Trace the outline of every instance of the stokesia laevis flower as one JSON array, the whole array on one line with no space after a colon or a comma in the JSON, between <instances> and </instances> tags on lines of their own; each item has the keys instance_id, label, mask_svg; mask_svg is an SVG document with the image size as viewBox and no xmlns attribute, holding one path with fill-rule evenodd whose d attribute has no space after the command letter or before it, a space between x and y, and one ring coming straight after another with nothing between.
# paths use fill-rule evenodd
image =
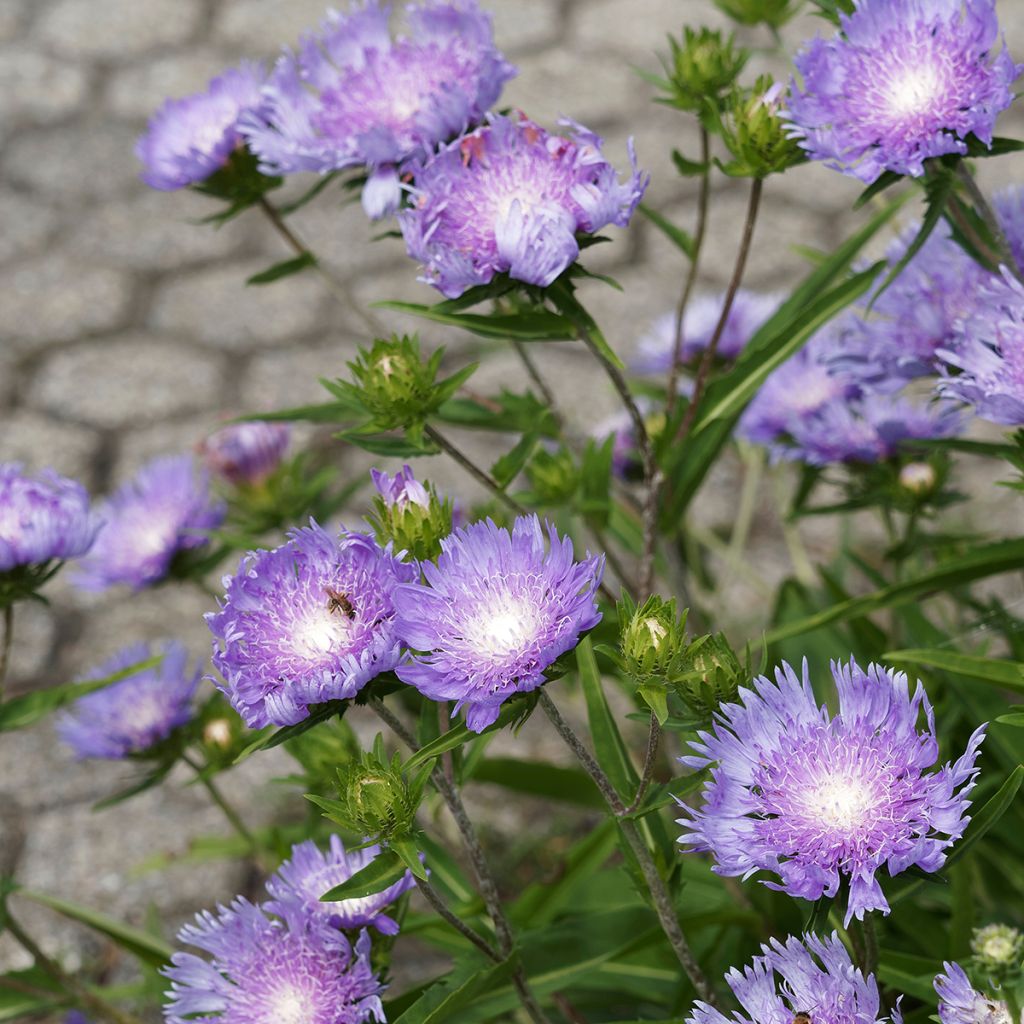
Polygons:
<instances>
[{"instance_id":1,"label":"stokesia laevis flower","mask_svg":"<svg viewBox=\"0 0 1024 1024\"><path fill-rule=\"evenodd\" d=\"M755 333L776 311L781 303L781 295L740 289L736 295L717 347L717 356L724 361L735 360ZM682 364L695 363L709 345L720 317L725 297L721 294L700 296L688 305L683 324ZM662 374L670 369L675 349L676 313L670 312L660 317L640 340L633 369L642 374Z\"/></svg>"},{"instance_id":2,"label":"stokesia laevis flower","mask_svg":"<svg viewBox=\"0 0 1024 1024\"><path fill-rule=\"evenodd\" d=\"M1011 87L1020 70L1004 47L997 48L999 29L994 0L856 0L854 13L840 16L841 32L826 41L818 37L806 44L794 60L800 80L793 82L787 115L793 135L813 159L828 161L828 165L870 184L884 171L921 176L925 159L951 153L965 154L970 134L990 146L997 115L1011 104L1014 95Z\"/></svg>"},{"instance_id":3,"label":"stokesia laevis flower","mask_svg":"<svg viewBox=\"0 0 1024 1024\"><path fill-rule=\"evenodd\" d=\"M248 726L291 725L309 716L309 706L331 700L352 698L370 679L396 666L402 653L394 620L393 596L397 584L417 577L416 565L401 563L366 534L343 532L333 537L313 521L309 527L292 530L286 543L271 551L257 550L244 557L236 574L223 579L226 591L218 612L205 615L214 639L213 664L224 680L218 684Z\"/></svg>"},{"instance_id":4,"label":"stokesia laevis flower","mask_svg":"<svg viewBox=\"0 0 1024 1024\"><path fill-rule=\"evenodd\" d=\"M201 443L199 451L209 469L233 485L257 485L265 480L281 463L290 441L290 428L288 424L263 421L252 421L228 425L212 433Z\"/></svg>"},{"instance_id":5,"label":"stokesia laevis flower","mask_svg":"<svg viewBox=\"0 0 1024 1024\"><path fill-rule=\"evenodd\" d=\"M208 957L177 951L163 972L171 983L164 1012L167 1024L360 1024L385 1021L380 995L384 988L371 966L369 933L361 932L354 946L322 917L294 907L283 908L281 918L272 918L261 908L238 896L229 907L218 907L216 915L205 910L179 932L179 941L202 950Z\"/></svg>"},{"instance_id":6,"label":"stokesia laevis flower","mask_svg":"<svg viewBox=\"0 0 1024 1024\"><path fill-rule=\"evenodd\" d=\"M392 39L388 24L390 9L370 0L345 15L330 11L318 34L307 34L296 53L286 52L278 62L264 91L265 109L244 121L242 130L266 173L327 172L361 165L370 171L362 202L368 215L376 218L395 212L401 198L400 173L409 161L427 156L436 146L465 132L490 109L515 71L495 47L490 16L480 11L475 0L433 0L406 8L409 35Z\"/></svg>"},{"instance_id":7,"label":"stokesia laevis flower","mask_svg":"<svg viewBox=\"0 0 1024 1024\"><path fill-rule=\"evenodd\" d=\"M402 509L412 504L427 508L430 503L430 497L426 489L415 477L409 465L404 465L402 469L393 476L375 468L371 469L371 477L375 488L388 507L395 507Z\"/></svg>"},{"instance_id":8,"label":"stokesia laevis flower","mask_svg":"<svg viewBox=\"0 0 1024 1024\"><path fill-rule=\"evenodd\" d=\"M421 564L425 583L405 583L395 590L396 627L405 644L419 653L397 667L398 677L434 701L456 700L453 714L466 704L466 726L479 733L497 719L503 702L516 693L530 691L545 683L545 671L558 657L578 645L580 635L601 621L595 598L604 567L603 556L588 556L581 562L574 561L572 542L534 516L517 517L510 531L487 520L459 529L441 541L442 552L435 563Z\"/></svg>"},{"instance_id":9,"label":"stokesia laevis flower","mask_svg":"<svg viewBox=\"0 0 1024 1024\"><path fill-rule=\"evenodd\" d=\"M203 182L226 164L232 153L242 142L238 129L241 115L260 110L261 91L266 75L263 65L246 60L237 68L228 70L212 80L204 91L184 98L167 100L152 117L146 131L136 143L136 156L143 165L142 179L153 188L168 191Z\"/></svg>"},{"instance_id":10,"label":"stokesia laevis flower","mask_svg":"<svg viewBox=\"0 0 1024 1024\"><path fill-rule=\"evenodd\" d=\"M138 671L117 682L81 697L59 716L56 723L58 735L73 751L77 758L97 758L120 759L144 752L167 737L177 728L189 722L193 714L192 703L201 675L200 668L189 672L187 651L181 643L171 641L154 650L142 643L129 646L87 676L83 681L108 677L149 660L157 653L162 656L158 664Z\"/></svg>"},{"instance_id":11,"label":"stokesia laevis flower","mask_svg":"<svg viewBox=\"0 0 1024 1024\"><path fill-rule=\"evenodd\" d=\"M118 584L129 584L137 589L161 580L168 574L173 559L180 552L207 544L204 532L214 529L224 520L224 505L210 496L208 473L197 467L190 455L158 457L145 465L101 506L100 513L105 521L91 550L78 566L74 581L82 589L100 591Z\"/></svg>"},{"instance_id":12,"label":"stokesia laevis flower","mask_svg":"<svg viewBox=\"0 0 1024 1024\"><path fill-rule=\"evenodd\" d=\"M696 753L680 759L693 769L714 765L701 809L684 808L682 844L713 853L716 874L743 877L760 870L778 875L780 882L764 881L767 886L806 900L835 896L844 877L850 883L845 922L868 911L890 909L875 874L884 866L892 876L912 866L931 872L941 869L949 846L962 835L976 772L975 761L986 727L975 730L962 757L929 773L939 754L933 712L920 682L911 696L907 676L871 664L865 673L854 661L831 665L840 707L834 718L815 700L805 661L802 681L787 663L776 670L774 683L762 676L754 680L752 689L740 689L740 702L721 706L712 731L701 731L691 746ZM919 732L918 719L924 711L926 727Z\"/></svg>"},{"instance_id":13,"label":"stokesia laevis flower","mask_svg":"<svg viewBox=\"0 0 1024 1024\"><path fill-rule=\"evenodd\" d=\"M425 280L451 299L503 272L524 283L546 287L575 261L579 253L578 233L593 234L609 224L626 227L650 180L638 170L632 142L629 149L633 172L625 182L619 182L615 169L602 157L600 137L569 120L560 122L571 130L568 137L552 135L523 116L489 115L487 124L444 148L415 174L412 205L398 215L409 255L423 264Z\"/></svg>"},{"instance_id":14,"label":"stokesia laevis flower","mask_svg":"<svg viewBox=\"0 0 1024 1024\"><path fill-rule=\"evenodd\" d=\"M84 555L93 544L102 522L101 518L90 510L89 495L80 484L48 469L35 474L27 474L20 463L0 463L0 574L22 567L42 565L55 559L63 560Z\"/></svg>"},{"instance_id":15,"label":"stokesia laevis flower","mask_svg":"<svg viewBox=\"0 0 1024 1024\"><path fill-rule=\"evenodd\" d=\"M401 879L385 889L370 896L326 903L320 901L320 897L368 865L380 854L379 844L346 852L343 841L336 835L331 835L327 853L322 852L312 840L292 846L291 856L267 882L267 890L271 897L266 909L278 914L283 913L286 906L294 905L310 915L321 915L335 927L347 930L371 926L386 935L396 935L399 930L398 923L382 911L416 884L411 872L407 871Z\"/></svg>"},{"instance_id":16,"label":"stokesia laevis flower","mask_svg":"<svg viewBox=\"0 0 1024 1024\"><path fill-rule=\"evenodd\" d=\"M960 965L954 962L944 962L944 974L939 974L934 981L934 987L939 997L938 1013L941 1024L1013 1024L1010 1014L1005 1003L990 998L974 989L968 977Z\"/></svg>"},{"instance_id":17,"label":"stokesia laevis flower","mask_svg":"<svg viewBox=\"0 0 1024 1024\"><path fill-rule=\"evenodd\" d=\"M880 998L874 975L865 976L853 964L837 933L825 938L809 933L801 938L789 937L785 942L775 939L761 947L761 954L741 971L733 967L725 978L743 1010L729 1016L703 1002L696 1003L684 1024L790 1024L799 1014L806 1014L812 1022L824 1024L875 1024L879 1022ZM900 1017L896 1012L891 1019L898 1024Z\"/></svg>"},{"instance_id":18,"label":"stokesia laevis flower","mask_svg":"<svg viewBox=\"0 0 1024 1024\"><path fill-rule=\"evenodd\" d=\"M947 374L938 384L940 394L972 405L978 417L1005 425L1024 424L1024 286L1005 269L1002 279L994 279L981 292L976 314L964 321L950 349L940 349L937 354L950 367L960 372L955 375Z\"/></svg>"}]
</instances>

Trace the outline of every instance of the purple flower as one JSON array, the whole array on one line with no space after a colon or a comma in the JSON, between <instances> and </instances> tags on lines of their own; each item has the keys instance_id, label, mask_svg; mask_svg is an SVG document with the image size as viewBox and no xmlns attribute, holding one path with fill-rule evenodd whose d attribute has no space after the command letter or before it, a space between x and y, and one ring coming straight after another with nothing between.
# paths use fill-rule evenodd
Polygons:
<instances>
[{"instance_id":1,"label":"purple flower","mask_svg":"<svg viewBox=\"0 0 1024 1024\"><path fill-rule=\"evenodd\" d=\"M25 473L20 463L0 463L0 574L22 566L41 565L52 560L73 558L85 554L93 544L103 521L91 511L88 493L81 485L48 469L34 475Z\"/></svg>"},{"instance_id":2,"label":"purple flower","mask_svg":"<svg viewBox=\"0 0 1024 1024\"><path fill-rule=\"evenodd\" d=\"M393 602L396 585L417 577L416 565L399 562L368 535L344 532L334 538L313 521L309 527L290 531L288 542L271 551L257 550L244 557L235 576L223 579L226 592L218 612L205 615L214 638L213 664L224 679L219 685L248 726L291 725L309 716L309 705L353 697L370 679L397 666L401 652Z\"/></svg>"},{"instance_id":3,"label":"purple flower","mask_svg":"<svg viewBox=\"0 0 1024 1024\"><path fill-rule=\"evenodd\" d=\"M64 1015L63 1024L92 1024L89 1018L88 1018L78 1010L73 1010Z\"/></svg>"},{"instance_id":4,"label":"purple flower","mask_svg":"<svg viewBox=\"0 0 1024 1024\"><path fill-rule=\"evenodd\" d=\"M858 0L853 14L840 16L841 32L828 40L817 38L807 43L794 60L801 81L793 80L787 116L791 123L791 133L811 157L869 184L885 171L922 176L924 159L950 153L967 153L966 139L971 134L991 146L996 116L1014 100L1011 85L1021 71L1004 47L994 51L1000 35L994 0Z\"/></svg>"},{"instance_id":5,"label":"purple flower","mask_svg":"<svg viewBox=\"0 0 1024 1024\"><path fill-rule=\"evenodd\" d=\"M717 357L727 361L735 360L755 333L776 311L781 303L781 295L740 289L736 295L717 348ZM688 305L683 324L682 364L692 364L698 360L710 343L722 311L725 294L699 296ZM675 349L676 313L670 312L660 317L640 340L633 369L644 374L662 374L670 370Z\"/></svg>"},{"instance_id":6,"label":"purple flower","mask_svg":"<svg viewBox=\"0 0 1024 1024\"><path fill-rule=\"evenodd\" d=\"M836 1024L874 1024L879 1021L880 997L874 975L865 976L853 964L837 933L824 938L813 934L789 938L784 942L775 939L761 947L762 954L741 971L734 968L726 976L726 980L745 1012L726 1015L703 1002L697 1002L684 1024L790 1024L798 1014L807 1014L811 1020ZM892 1018L895 1024L900 1024L898 1012Z\"/></svg>"},{"instance_id":7,"label":"purple flower","mask_svg":"<svg viewBox=\"0 0 1024 1024\"><path fill-rule=\"evenodd\" d=\"M380 997L384 987L370 965L370 937L364 930L353 947L345 936L320 916L289 908L278 918L271 918L263 909L238 896L229 907L219 907L216 915L205 910L179 932L179 940L208 954L208 959L192 953L176 952L164 973L171 983L164 1012L167 1024L357 1024L385 1020Z\"/></svg>"},{"instance_id":8,"label":"purple flower","mask_svg":"<svg viewBox=\"0 0 1024 1024\"><path fill-rule=\"evenodd\" d=\"M587 556L583 562L574 562L572 540L560 537L552 525L543 526L536 516L517 517L511 532L488 520L459 529L441 541L442 553L435 564L425 562L420 566L427 584L406 583L395 589L396 627L405 644L421 653L397 667L398 677L434 701L456 700L453 714L466 704L466 724L478 733L497 720L501 704L515 693L534 690L545 682L544 671L561 655L577 646L581 634L595 626L601 619L594 597L603 572L604 556Z\"/></svg>"},{"instance_id":9,"label":"purple flower","mask_svg":"<svg viewBox=\"0 0 1024 1024\"><path fill-rule=\"evenodd\" d=\"M425 280L451 299L503 272L516 280L547 287L579 256L578 233L591 234L610 224L626 226L642 196L649 178L639 172L631 143L632 176L621 184L613 167L602 158L600 137L571 121L560 122L571 129L570 137L552 135L524 117L490 116L486 125L441 150L414 176L413 205L398 215L409 255L423 263Z\"/></svg>"},{"instance_id":10,"label":"purple flower","mask_svg":"<svg viewBox=\"0 0 1024 1024\"><path fill-rule=\"evenodd\" d=\"M328 903L320 902L320 897L349 878L374 860L380 852L379 844L347 852L340 837L332 834L328 854L324 854L313 841L306 841L293 847L291 856L267 882L267 889L272 899L266 909L282 915L286 907L293 905L310 916L320 915L334 927L345 929L372 927L386 935L395 935L400 930L397 922L381 911L416 884L411 872L407 872L400 880L382 891L369 896Z\"/></svg>"},{"instance_id":11,"label":"purple flower","mask_svg":"<svg viewBox=\"0 0 1024 1024\"><path fill-rule=\"evenodd\" d=\"M184 645L173 641L162 644L157 652L163 656L157 665L136 672L119 681L80 698L58 717L56 727L59 735L79 759L90 758L122 759L132 754L142 753L169 736L176 729L192 719L192 701L201 676L200 669L190 672L187 667L188 655ZM154 653L148 645L140 643L127 647L86 677L84 681L104 678L151 659Z\"/></svg>"},{"instance_id":12,"label":"purple flower","mask_svg":"<svg viewBox=\"0 0 1024 1024\"><path fill-rule=\"evenodd\" d=\"M853 660L848 665L832 664L840 711L834 716L816 702L805 663L802 682L787 663L776 670L776 683L762 676L754 680L753 689L740 689L740 703L722 705L712 732L701 731L691 747L698 753L680 759L691 768L715 766L705 788L703 809L684 808L682 844L714 854L716 874L745 877L757 871L773 872L781 881L765 881L767 886L807 900L836 896L843 875L850 885L845 922L868 911L890 909L875 875L884 865L893 876L913 866L932 873L942 868L948 847L963 834L984 726L974 732L963 756L928 774L939 754L932 709L919 682L911 697L907 676L872 664L865 673ZM919 732L917 722L923 710L927 727Z\"/></svg>"},{"instance_id":13,"label":"purple flower","mask_svg":"<svg viewBox=\"0 0 1024 1024\"><path fill-rule=\"evenodd\" d=\"M440 143L456 137L478 122L497 100L506 81L516 74L494 45L490 16L480 11L475 0L433 0L407 8L408 37L391 38L388 26L390 9L368 0L345 16L331 10L318 35L308 34L301 42L298 53L286 52L279 60L264 91L265 109L243 121L243 131L266 172L329 171L364 165L371 174L363 192L363 207L372 218L394 213L401 198L400 173L409 161L425 157Z\"/></svg>"},{"instance_id":14,"label":"purple flower","mask_svg":"<svg viewBox=\"0 0 1024 1024\"><path fill-rule=\"evenodd\" d=\"M288 424L264 421L252 421L228 425L218 430L205 439L200 446L200 453L209 469L235 486L246 485L253 486L262 483L281 463L290 441L290 428Z\"/></svg>"},{"instance_id":15,"label":"purple flower","mask_svg":"<svg viewBox=\"0 0 1024 1024\"><path fill-rule=\"evenodd\" d=\"M258 63L245 61L237 68L228 70L210 82L205 91L185 98L167 100L152 117L147 129L136 144L136 156L143 165L142 179L151 187L162 190L175 190L204 181L225 165L234 149L242 143L238 128L241 115L260 109L261 89L266 76L264 68Z\"/></svg>"},{"instance_id":16,"label":"purple flower","mask_svg":"<svg viewBox=\"0 0 1024 1024\"><path fill-rule=\"evenodd\" d=\"M1013 1024L1005 1003L991 999L974 989L964 970L955 962L945 962L943 966L946 973L938 975L934 981L934 987L939 997L938 1014L942 1024Z\"/></svg>"},{"instance_id":17,"label":"purple flower","mask_svg":"<svg viewBox=\"0 0 1024 1024\"><path fill-rule=\"evenodd\" d=\"M635 426L629 413L623 409L606 417L593 427L590 432L591 436L603 444L610 435L613 439L612 456L612 468L615 475L626 480L642 472L641 462L636 435ZM654 402L642 395L637 398L637 407L647 420L651 419L654 412ZM653 427L662 425L648 423L648 431L653 433Z\"/></svg>"},{"instance_id":18,"label":"purple flower","mask_svg":"<svg viewBox=\"0 0 1024 1024\"><path fill-rule=\"evenodd\" d=\"M430 499L426 489L416 480L410 467L406 465L393 477L375 468L371 470L371 476L374 486L389 507L403 508L412 503L425 508L429 507Z\"/></svg>"},{"instance_id":19,"label":"purple flower","mask_svg":"<svg viewBox=\"0 0 1024 1024\"><path fill-rule=\"evenodd\" d=\"M100 511L105 522L88 556L80 564L73 580L82 589L100 591L118 584L127 584L139 589L166 577L176 553L207 544L204 532L217 528L224 518L224 506L210 497L208 473L197 468L190 455L159 457L149 462L102 505Z\"/></svg>"},{"instance_id":20,"label":"purple flower","mask_svg":"<svg viewBox=\"0 0 1024 1024\"><path fill-rule=\"evenodd\" d=\"M956 375L947 375L939 384L939 393L974 406L977 416L1000 424L1017 425L1024 423L1024 287L1005 269L1002 279L994 279L981 293L976 314L964 322L950 349L940 349L937 354L951 367L961 371Z\"/></svg>"}]
</instances>

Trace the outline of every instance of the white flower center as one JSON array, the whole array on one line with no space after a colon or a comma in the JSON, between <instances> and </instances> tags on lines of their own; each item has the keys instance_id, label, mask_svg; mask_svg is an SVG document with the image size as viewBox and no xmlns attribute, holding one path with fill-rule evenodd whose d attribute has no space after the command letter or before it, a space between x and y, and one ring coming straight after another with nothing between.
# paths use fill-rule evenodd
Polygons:
<instances>
[{"instance_id":1,"label":"white flower center","mask_svg":"<svg viewBox=\"0 0 1024 1024\"><path fill-rule=\"evenodd\" d=\"M524 600L504 597L481 610L479 614L466 625L465 636L479 651L498 657L506 657L520 652L536 635L539 625L539 617L535 608Z\"/></svg>"},{"instance_id":2,"label":"white flower center","mask_svg":"<svg viewBox=\"0 0 1024 1024\"><path fill-rule=\"evenodd\" d=\"M933 103L940 86L940 78L934 66L928 63L904 69L901 74L894 77L887 91L887 100L891 113L899 118L927 111Z\"/></svg>"},{"instance_id":3,"label":"white flower center","mask_svg":"<svg viewBox=\"0 0 1024 1024\"><path fill-rule=\"evenodd\" d=\"M1014 951L1014 943L1008 938L1001 936L997 936L987 939L981 946L980 951L982 955L992 960L999 961L1009 960Z\"/></svg>"},{"instance_id":4,"label":"white flower center","mask_svg":"<svg viewBox=\"0 0 1024 1024\"><path fill-rule=\"evenodd\" d=\"M311 1024L314 1018L315 1007L309 993L294 986L288 986L282 988L272 995L268 1001L267 1010L267 1021L273 1021L277 1024Z\"/></svg>"},{"instance_id":5,"label":"white flower center","mask_svg":"<svg viewBox=\"0 0 1024 1024\"><path fill-rule=\"evenodd\" d=\"M330 613L325 607L296 622L292 634L292 648L297 655L308 658L319 658L341 645L345 644L349 637L350 621L341 609Z\"/></svg>"},{"instance_id":6,"label":"white flower center","mask_svg":"<svg viewBox=\"0 0 1024 1024\"><path fill-rule=\"evenodd\" d=\"M836 775L825 778L818 787L808 794L806 802L809 811L827 827L846 830L853 828L863 823L874 804L871 792L860 779Z\"/></svg>"}]
</instances>

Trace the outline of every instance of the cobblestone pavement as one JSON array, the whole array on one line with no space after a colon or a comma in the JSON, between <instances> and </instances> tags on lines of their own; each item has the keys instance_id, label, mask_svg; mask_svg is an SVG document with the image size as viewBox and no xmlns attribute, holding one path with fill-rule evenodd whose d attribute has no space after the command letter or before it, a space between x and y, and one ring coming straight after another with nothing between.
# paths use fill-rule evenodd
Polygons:
<instances>
[{"instance_id":1,"label":"cobblestone pavement","mask_svg":"<svg viewBox=\"0 0 1024 1024\"><path fill-rule=\"evenodd\" d=\"M317 375L340 375L361 337L361 320L332 299L313 275L246 291L245 277L288 254L254 212L217 230L195 224L210 208L196 195L152 193L139 183L131 147L147 116L165 96L191 92L238 57L271 55L321 17L324 0L0 0L0 459L55 466L102 494L151 455L191 447L224 413L317 401ZM168 929L197 907L231 896L242 880L222 865L175 865L162 876L139 868L154 852L183 852L192 836L218 832L222 825L195 789L172 785L99 815L89 808L124 776L121 766L71 764L47 728L5 735L0 743L0 860L17 861L21 881L139 922L155 906ZM693 215L693 187L673 175L670 148L696 153L695 132L684 117L652 104L650 90L631 68L658 69L654 53L684 21L726 25L709 0L490 0L500 43L521 69L504 98L544 122L566 113L605 133L616 161L624 163L626 137L635 134L641 161L654 175L648 202L687 223ZM84 596L57 582L51 607L19 606L12 676L16 691L64 681L132 640L180 636L199 654L208 653L204 594L168 588L138 595ZM804 167L770 184L747 281L752 288L785 288L805 269L794 244L831 249L858 221L848 212L857 184L819 167ZM383 298L432 299L395 239L372 243L360 210L325 197L295 218L295 227L364 304ZM596 252L596 264L623 282L625 295L597 286L584 295L615 345L627 353L641 328L673 301L682 268L669 245L642 222ZM578 351L549 345L536 353L577 422L586 427L614 409L613 396ZM742 184L731 184L716 193L704 287L721 288L727 279L746 201ZM224 783L252 820L267 820L281 809L286 790L262 784L287 770L283 757L254 758ZM767 506L756 519L752 548L759 573L776 578L789 570L774 511ZM704 525L729 524L739 468L728 463L716 472L698 507ZM47 915L25 913L48 947L73 961L97 952L91 941ZM1019 501L981 481L975 510L982 522L1007 509L1019 520ZM739 575L727 594L727 605L760 623L760 594ZM1013 52L1024 55L1024 0L999 0ZM499 386L519 371L507 355L496 354L477 375L475 387ZM392 315L384 322L459 350L459 339ZM985 170L987 185L1012 180L1024 164L1003 159ZM468 480L439 462L429 471L440 483L473 495ZM791 45L820 29L821 22L805 16L786 30ZM806 531L812 554L826 555L832 537L819 525ZM786 73L784 61L761 51L751 69ZM546 750L547 733L535 722L519 742ZM1024 132L1020 111L1006 115L1003 134ZM493 827L515 828L514 812L495 810ZM362 473L366 460L346 453L346 467ZM0 939L0 961L21 962ZM768 37L747 33L743 38L764 47Z\"/></svg>"}]
</instances>

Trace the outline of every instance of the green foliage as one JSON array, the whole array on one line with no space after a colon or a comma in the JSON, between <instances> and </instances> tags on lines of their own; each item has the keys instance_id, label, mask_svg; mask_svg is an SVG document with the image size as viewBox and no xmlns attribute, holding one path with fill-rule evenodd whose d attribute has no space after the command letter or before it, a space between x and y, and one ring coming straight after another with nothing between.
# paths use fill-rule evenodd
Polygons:
<instances>
[{"instance_id":1,"label":"green foliage","mask_svg":"<svg viewBox=\"0 0 1024 1024\"><path fill-rule=\"evenodd\" d=\"M752 88L734 89L725 103L718 125L722 140L732 157L730 161L721 165L723 172L732 177L765 178L772 174L781 173L793 166L806 160L805 154L786 128L780 114L784 101L781 85L776 85L770 76L760 76Z\"/></svg>"},{"instance_id":2,"label":"green foliage","mask_svg":"<svg viewBox=\"0 0 1024 1024\"><path fill-rule=\"evenodd\" d=\"M774 30L779 29L797 13L800 4L794 0L715 0L716 6L725 13L741 24L746 25L764 24Z\"/></svg>"},{"instance_id":3,"label":"green foliage","mask_svg":"<svg viewBox=\"0 0 1024 1024\"><path fill-rule=\"evenodd\" d=\"M714 111L733 87L749 58L749 53L736 45L733 36L724 37L721 32L705 28L696 29L685 26L681 40L669 36L670 56L663 62L666 76L664 82L654 81L662 86L666 94L660 101L681 110L705 116L710 111Z\"/></svg>"}]
</instances>

